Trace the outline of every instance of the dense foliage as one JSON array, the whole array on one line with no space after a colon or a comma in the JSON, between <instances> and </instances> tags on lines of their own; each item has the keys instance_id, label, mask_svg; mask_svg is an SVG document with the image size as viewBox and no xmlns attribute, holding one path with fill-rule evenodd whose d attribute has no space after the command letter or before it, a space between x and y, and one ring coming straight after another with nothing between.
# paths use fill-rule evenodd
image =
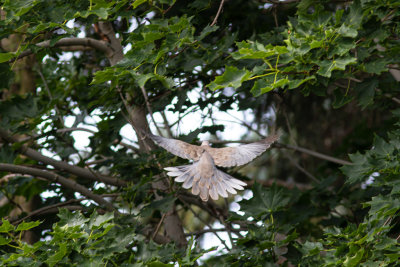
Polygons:
<instances>
[{"instance_id":1,"label":"dense foliage","mask_svg":"<svg viewBox=\"0 0 400 267\"><path fill-rule=\"evenodd\" d=\"M0 39L0 200L0 264L6 266L278 266L396 266L400 256L400 107L399 89L400 73L400 2L396 0L317 1L209 0L93 0L87 1L1 0ZM199 136L213 140L216 147L231 143L257 140L275 131L283 133L279 143L247 167L223 170L249 183L243 196L204 202L166 176L163 167L187 163L156 147L144 133L150 130L158 134L198 144ZM82 145L84 133L90 136L87 145ZM232 130L233 123L239 124L240 131ZM209 236L216 236L220 241L214 244Z\"/></svg>"}]
</instances>

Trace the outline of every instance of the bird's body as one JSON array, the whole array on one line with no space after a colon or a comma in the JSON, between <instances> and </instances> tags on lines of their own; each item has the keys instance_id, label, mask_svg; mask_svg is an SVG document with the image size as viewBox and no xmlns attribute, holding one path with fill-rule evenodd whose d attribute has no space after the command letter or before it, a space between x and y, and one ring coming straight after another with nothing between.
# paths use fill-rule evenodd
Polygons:
<instances>
[{"instance_id":1,"label":"bird's body","mask_svg":"<svg viewBox=\"0 0 400 267\"><path fill-rule=\"evenodd\" d=\"M280 138L276 135L267 137L267 138L258 142L243 145L236 147L214 148L210 146L208 141L203 141L201 146L192 145L179 140L166 138L149 134L148 136L156 143L173 154L180 157L194 160L193 164L174 167L167 167L168 175L174 177L176 182L183 182L183 188L187 189L192 188L193 195L199 195L203 201L208 201L210 195L212 199L217 200L219 195L223 197L228 197L228 192L232 194L237 194L236 190L243 190L243 188L247 184L217 169L216 165L223 167L239 166L247 163L263 153L273 143Z\"/></svg>"}]
</instances>

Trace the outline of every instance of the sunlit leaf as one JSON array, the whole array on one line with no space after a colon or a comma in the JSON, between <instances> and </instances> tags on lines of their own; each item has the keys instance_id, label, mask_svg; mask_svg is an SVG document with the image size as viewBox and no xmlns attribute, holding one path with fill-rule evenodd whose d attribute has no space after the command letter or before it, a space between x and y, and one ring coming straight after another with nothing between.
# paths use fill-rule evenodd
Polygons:
<instances>
[{"instance_id":1,"label":"sunlit leaf","mask_svg":"<svg viewBox=\"0 0 400 267\"><path fill-rule=\"evenodd\" d=\"M214 81L207 85L210 89L214 91L220 89L228 87L232 87L236 89L237 88L241 86L243 82L247 80L250 76L250 72L246 70L240 70L235 67L231 66L227 66L223 75L216 77Z\"/></svg>"}]
</instances>

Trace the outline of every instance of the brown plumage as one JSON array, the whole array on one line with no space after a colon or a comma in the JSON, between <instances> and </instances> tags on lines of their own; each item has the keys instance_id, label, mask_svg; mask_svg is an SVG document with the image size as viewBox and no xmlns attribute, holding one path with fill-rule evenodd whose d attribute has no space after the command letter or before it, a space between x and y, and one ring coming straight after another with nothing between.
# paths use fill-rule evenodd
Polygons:
<instances>
[{"instance_id":1,"label":"brown plumage","mask_svg":"<svg viewBox=\"0 0 400 267\"><path fill-rule=\"evenodd\" d=\"M238 166L243 165L248 163L260 155L276 141L279 139L279 135L272 135L260 141L235 147L215 148L211 148L208 141L203 141L201 146L192 145L182 141L148 134L151 139L160 146L175 155L183 158L193 160L194 164L174 167L167 167L168 175L174 177L176 182L183 182L183 188L187 189L192 188L193 195L199 195L203 201L208 201L210 195L212 199L217 200L219 196L228 197L227 191L232 194L237 194L236 190L244 190L245 183L217 169L216 166L227 167Z\"/></svg>"}]
</instances>

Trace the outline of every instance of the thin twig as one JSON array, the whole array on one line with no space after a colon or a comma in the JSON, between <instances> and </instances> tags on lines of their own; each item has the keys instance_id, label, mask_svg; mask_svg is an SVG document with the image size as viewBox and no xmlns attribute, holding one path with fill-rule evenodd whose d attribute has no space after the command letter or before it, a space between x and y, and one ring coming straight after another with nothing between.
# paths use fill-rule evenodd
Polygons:
<instances>
[{"instance_id":1,"label":"thin twig","mask_svg":"<svg viewBox=\"0 0 400 267\"><path fill-rule=\"evenodd\" d=\"M189 209L193 214L196 217L203 223L209 227L211 230L212 228L212 226L201 218L192 208L192 207L185 202L183 202L184 205L189 208ZM214 234L220 241L225 247L229 252L230 250L230 249L226 244L224 240L215 232L214 233Z\"/></svg>"},{"instance_id":2,"label":"thin twig","mask_svg":"<svg viewBox=\"0 0 400 267\"><path fill-rule=\"evenodd\" d=\"M63 202L52 205L47 206L36 210L30 213L26 216L20 219L13 222L12 223L12 224L17 225L23 221L24 221L29 218L42 213L43 212L53 208L61 207L67 205L85 200L86 198L82 199L72 199L65 202Z\"/></svg>"},{"instance_id":3,"label":"thin twig","mask_svg":"<svg viewBox=\"0 0 400 267\"><path fill-rule=\"evenodd\" d=\"M225 220L221 214L219 215L221 223L227 228L227 230L228 236L230 240L232 246L234 246L235 243L233 241L231 228L233 228L225 222ZM227 199L225 198L224 198L226 209L229 209L229 204Z\"/></svg>"},{"instance_id":4,"label":"thin twig","mask_svg":"<svg viewBox=\"0 0 400 267\"><path fill-rule=\"evenodd\" d=\"M242 120L234 116L227 112L224 112L228 115L238 121L240 121L235 123L239 123L247 128L251 131L252 131L258 135L263 138L265 138L265 136L259 131L255 129ZM219 120L222 121L224 120Z\"/></svg>"},{"instance_id":5,"label":"thin twig","mask_svg":"<svg viewBox=\"0 0 400 267\"><path fill-rule=\"evenodd\" d=\"M314 151L301 147L290 145L280 143L276 143L272 146L279 148L289 149L307 154L324 160L332 162L337 164L344 165L351 165L354 164L350 162L345 160L340 159L327 155Z\"/></svg>"},{"instance_id":6,"label":"thin twig","mask_svg":"<svg viewBox=\"0 0 400 267\"><path fill-rule=\"evenodd\" d=\"M94 165L105 162L106 161L112 160L114 158L110 157L104 157L106 158L90 161L91 162L86 162L85 165L90 166L90 165Z\"/></svg>"},{"instance_id":7,"label":"thin twig","mask_svg":"<svg viewBox=\"0 0 400 267\"><path fill-rule=\"evenodd\" d=\"M390 98L395 102L395 103L400 104L400 99L399 99L395 97Z\"/></svg>"},{"instance_id":8,"label":"thin twig","mask_svg":"<svg viewBox=\"0 0 400 267\"><path fill-rule=\"evenodd\" d=\"M271 146L278 148L288 149L300 152L306 154L328 161L338 164L343 165L352 165L352 163L348 161L340 159L327 155L314 151L301 147L279 143L275 143ZM252 143L257 141L245 140L209 140L210 143L217 144L223 144L236 143L247 144Z\"/></svg>"},{"instance_id":9,"label":"thin twig","mask_svg":"<svg viewBox=\"0 0 400 267\"><path fill-rule=\"evenodd\" d=\"M47 82L41 70L41 66L39 63L38 66L37 71L39 75L40 76L46 90L49 96L51 103L54 100L50 90ZM57 104L54 104L54 107L57 114L62 125L64 126L64 121L62 117L61 113L57 106Z\"/></svg>"},{"instance_id":10,"label":"thin twig","mask_svg":"<svg viewBox=\"0 0 400 267\"><path fill-rule=\"evenodd\" d=\"M289 154L285 153L287 157L293 165L308 177L315 182L319 184L320 182L317 178L301 166L292 158Z\"/></svg>"},{"instance_id":11,"label":"thin twig","mask_svg":"<svg viewBox=\"0 0 400 267\"><path fill-rule=\"evenodd\" d=\"M397 104L400 104L400 99L397 98L392 96L389 94L384 94L385 97L389 98Z\"/></svg>"},{"instance_id":12,"label":"thin twig","mask_svg":"<svg viewBox=\"0 0 400 267\"><path fill-rule=\"evenodd\" d=\"M3 194L7 199L10 203L17 207L21 212L24 212L24 210L21 205L17 202L14 201L13 198L9 196L5 190L4 191L2 187L1 190Z\"/></svg>"},{"instance_id":13,"label":"thin twig","mask_svg":"<svg viewBox=\"0 0 400 267\"><path fill-rule=\"evenodd\" d=\"M169 6L165 11L164 9L162 13L163 13L164 16L167 12L169 12L172 7L173 7L176 2L175 0L171 5L172 6Z\"/></svg>"},{"instance_id":14,"label":"thin twig","mask_svg":"<svg viewBox=\"0 0 400 267\"><path fill-rule=\"evenodd\" d=\"M214 26L215 25L220 14L222 10L224 4L224 0L221 0L217 13L213 21L210 26Z\"/></svg>"},{"instance_id":15,"label":"thin twig","mask_svg":"<svg viewBox=\"0 0 400 267\"><path fill-rule=\"evenodd\" d=\"M272 13L274 18L275 26L275 27L279 27L277 16L277 9L275 5L274 5Z\"/></svg>"},{"instance_id":16,"label":"thin twig","mask_svg":"<svg viewBox=\"0 0 400 267\"><path fill-rule=\"evenodd\" d=\"M160 112L164 122L164 126L167 131L168 137L171 138L173 137L172 131L166 116L164 111L162 111Z\"/></svg>"},{"instance_id":17,"label":"thin twig","mask_svg":"<svg viewBox=\"0 0 400 267\"><path fill-rule=\"evenodd\" d=\"M214 229L216 228L212 228L210 229L205 229L194 232L188 233L184 235L189 236L193 236L191 235L198 236L206 233L225 232L229 231L230 230L226 228ZM235 232L243 231L247 231L247 228L241 228L237 229L233 228L232 230Z\"/></svg>"},{"instance_id":18,"label":"thin twig","mask_svg":"<svg viewBox=\"0 0 400 267\"><path fill-rule=\"evenodd\" d=\"M286 111L286 106L283 106L283 112L285 119L286 125L288 129L289 137L290 138L292 142L296 143L296 140L292 137L294 137L291 125L289 121L289 118Z\"/></svg>"},{"instance_id":19,"label":"thin twig","mask_svg":"<svg viewBox=\"0 0 400 267\"><path fill-rule=\"evenodd\" d=\"M184 117L195 112L199 109L199 106L197 105L193 105L192 107L188 108L186 112L183 114L179 113L178 115L178 119L174 122L171 125L170 123L170 127L172 127L176 125L177 123L178 125L177 129L178 127L179 129L179 124Z\"/></svg>"},{"instance_id":20,"label":"thin twig","mask_svg":"<svg viewBox=\"0 0 400 267\"><path fill-rule=\"evenodd\" d=\"M163 222L166 216L166 213L164 213L161 218L152 236L153 241L154 240L161 226L161 225Z\"/></svg>"},{"instance_id":21,"label":"thin twig","mask_svg":"<svg viewBox=\"0 0 400 267\"><path fill-rule=\"evenodd\" d=\"M59 133L75 131L83 131L88 132L94 134L96 134L96 132L90 129L85 128L81 127L70 127L72 128L67 128L57 129L56 132Z\"/></svg>"},{"instance_id":22,"label":"thin twig","mask_svg":"<svg viewBox=\"0 0 400 267\"><path fill-rule=\"evenodd\" d=\"M385 226L391 223L392 219L392 215L391 217L390 215L384 223L383 226Z\"/></svg>"},{"instance_id":23,"label":"thin twig","mask_svg":"<svg viewBox=\"0 0 400 267\"><path fill-rule=\"evenodd\" d=\"M146 104L146 106L153 122L156 128L159 135L162 136L162 133L157 124L154 118L152 110L148 97L147 92L144 86L140 86L141 90L145 100Z\"/></svg>"},{"instance_id":24,"label":"thin twig","mask_svg":"<svg viewBox=\"0 0 400 267\"><path fill-rule=\"evenodd\" d=\"M284 187L291 190L291 189L296 188L300 190L301 191L311 190L313 187L309 184L299 183L292 181L286 181L274 179L270 179L266 180L257 180L243 181L246 182L247 186L251 186L255 183L261 184L262 186L266 187L270 187L274 184Z\"/></svg>"},{"instance_id":25,"label":"thin twig","mask_svg":"<svg viewBox=\"0 0 400 267\"><path fill-rule=\"evenodd\" d=\"M138 148L132 145L126 143L122 141L118 142L118 140L115 141L117 142L114 142L122 146L130 149L136 152L137 153L141 152L140 151Z\"/></svg>"}]
</instances>

